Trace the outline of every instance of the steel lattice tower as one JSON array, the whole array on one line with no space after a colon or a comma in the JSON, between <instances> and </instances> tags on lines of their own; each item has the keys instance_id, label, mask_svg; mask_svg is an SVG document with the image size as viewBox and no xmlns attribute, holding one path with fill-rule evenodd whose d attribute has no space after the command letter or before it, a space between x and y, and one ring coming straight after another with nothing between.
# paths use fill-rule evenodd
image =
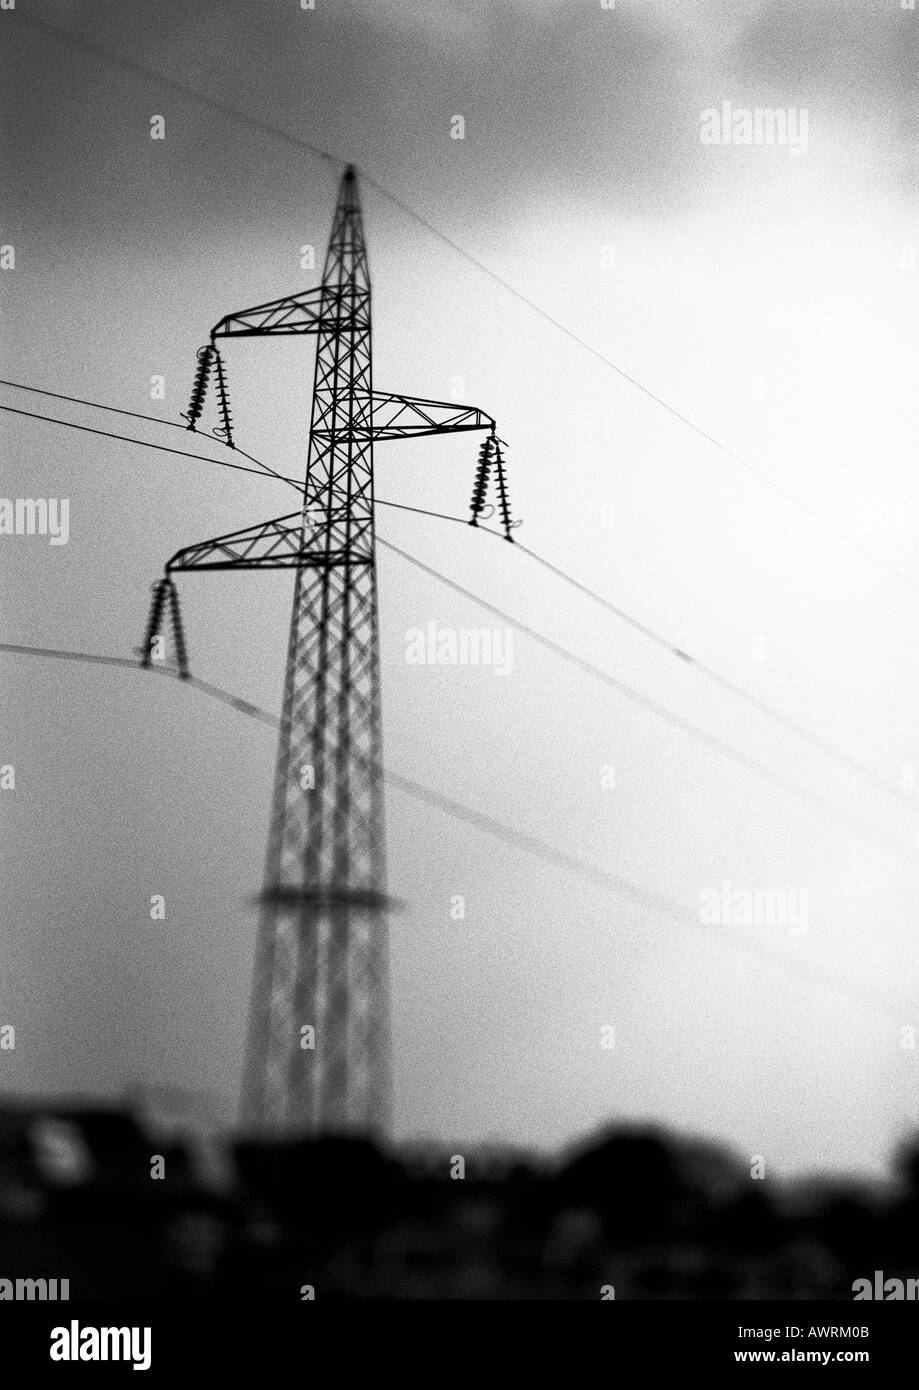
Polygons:
<instances>
[{"instance_id":1,"label":"steel lattice tower","mask_svg":"<svg viewBox=\"0 0 919 1390\"><path fill-rule=\"evenodd\" d=\"M388 969L377 607L374 532L373 442L487 428L473 494L472 525L485 513L484 494L493 465L497 468L499 509L508 540L511 528L501 453L492 417L475 408L372 389L371 289L355 171L350 166L342 177L321 286L227 316L216 325L200 359L187 420L195 430L211 377L215 376L222 423L214 432L233 448L225 372L216 339L313 333L318 337L305 485L300 511L185 548L172 557L156 590L143 656L146 665L167 603L172 613L180 672L188 673L173 576L178 571L288 568L296 573L278 753L258 932L242 1102L243 1123L257 1132L278 1134L383 1133L388 1123L390 1083Z\"/></svg>"},{"instance_id":2,"label":"steel lattice tower","mask_svg":"<svg viewBox=\"0 0 919 1390\"><path fill-rule=\"evenodd\" d=\"M344 179L323 273L306 484L303 542L313 553L312 563L296 573L282 719L258 938L243 1098L244 1117L261 1129L302 1125L306 1130L386 1130L389 1105L389 1038L384 838L374 523L370 283L355 178ZM291 1044L305 1024L315 1027L315 1052Z\"/></svg>"}]
</instances>

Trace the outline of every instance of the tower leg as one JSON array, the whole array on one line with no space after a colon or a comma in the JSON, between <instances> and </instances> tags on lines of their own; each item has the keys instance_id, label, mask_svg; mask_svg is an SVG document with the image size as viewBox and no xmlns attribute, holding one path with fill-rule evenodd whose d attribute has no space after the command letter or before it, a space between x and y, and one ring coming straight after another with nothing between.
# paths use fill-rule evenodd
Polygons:
<instances>
[{"instance_id":1,"label":"tower leg","mask_svg":"<svg viewBox=\"0 0 919 1390\"><path fill-rule=\"evenodd\" d=\"M372 904L385 892L384 841L375 570L372 562L298 571L263 899L258 935L243 1100L243 1123L247 1128L273 1133L386 1132L389 1110L389 1023L387 923L385 911ZM301 1047L303 1027L315 1029L314 1046Z\"/></svg>"}]
</instances>

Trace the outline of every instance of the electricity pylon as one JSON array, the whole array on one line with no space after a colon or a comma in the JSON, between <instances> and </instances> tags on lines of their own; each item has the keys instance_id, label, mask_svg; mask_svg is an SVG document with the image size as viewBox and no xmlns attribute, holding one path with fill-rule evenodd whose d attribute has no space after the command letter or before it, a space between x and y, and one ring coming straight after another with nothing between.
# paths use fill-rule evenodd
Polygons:
<instances>
[{"instance_id":1,"label":"electricity pylon","mask_svg":"<svg viewBox=\"0 0 919 1390\"><path fill-rule=\"evenodd\" d=\"M374 521L373 444L388 440L487 428L473 499L473 524L484 509L484 490L495 461L506 537L511 540L501 453L492 417L473 407L379 392L372 385L371 290L355 170L349 166L342 179L320 287L223 317L200 356L188 419L194 430L213 372L223 424L216 432L233 445L224 371L216 339L315 333L317 349L305 484L301 511L180 550L167 564L148 629L145 662L167 597L181 639L172 573L191 570L291 568L295 581L281 726L257 940L242 1101L242 1123L256 1132L277 1134L386 1133L390 1106L390 1055L386 885Z\"/></svg>"}]
</instances>

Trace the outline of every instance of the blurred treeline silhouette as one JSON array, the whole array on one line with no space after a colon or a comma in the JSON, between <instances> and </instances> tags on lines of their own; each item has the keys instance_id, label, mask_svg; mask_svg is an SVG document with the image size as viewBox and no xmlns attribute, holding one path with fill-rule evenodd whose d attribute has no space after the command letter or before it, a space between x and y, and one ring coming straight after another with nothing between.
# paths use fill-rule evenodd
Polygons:
<instances>
[{"instance_id":1,"label":"blurred treeline silhouette","mask_svg":"<svg viewBox=\"0 0 919 1390\"><path fill-rule=\"evenodd\" d=\"M296 1301L314 1291L316 1298L429 1299L847 1299L856 1278L919 1276L919 1137L901 1147L886 1182L824 1177L789 1182L751 1177L751 1165L715 1143L673 1135L657 1128L612 1125L551 1160L519 1151L417 1143L384 1150L367 1141L346 1138L270 1145L220 1138L180 1121L157 1127L139 1106L119 1108L0 1101L0 1278L69 1278L70 1298L238 1296Z\"/></svg>"}]
</instances>

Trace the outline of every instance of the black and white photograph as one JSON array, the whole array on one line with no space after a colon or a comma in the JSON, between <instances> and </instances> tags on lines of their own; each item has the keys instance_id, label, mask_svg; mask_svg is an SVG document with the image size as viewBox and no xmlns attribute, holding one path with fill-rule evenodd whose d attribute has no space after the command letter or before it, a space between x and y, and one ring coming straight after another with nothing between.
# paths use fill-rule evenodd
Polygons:
<instances>
[{"instance_id":1,"label":"black and white photograph","mask_svg":"<svg viewBox=\"0 0 919 1390\"><path fill-rule=\"evenodd\" d=\"M249 1355L257 1318L277 1319L278 1343L255 1348L264 1375L287 1373L287 1347L315 1337L370 1339L372 1305L423 1304L397 1325L413 1338L444 1304L604 1304L585 1319L606 1348L640 1334L643 1373L777 1363L882 1368L916 1316L919 1275L919 0L0 0L0 1341L16 1346L25 1378L204 1369L210 1354L178 1331L206 1327Z\"/></svg>"}]
</instances>

